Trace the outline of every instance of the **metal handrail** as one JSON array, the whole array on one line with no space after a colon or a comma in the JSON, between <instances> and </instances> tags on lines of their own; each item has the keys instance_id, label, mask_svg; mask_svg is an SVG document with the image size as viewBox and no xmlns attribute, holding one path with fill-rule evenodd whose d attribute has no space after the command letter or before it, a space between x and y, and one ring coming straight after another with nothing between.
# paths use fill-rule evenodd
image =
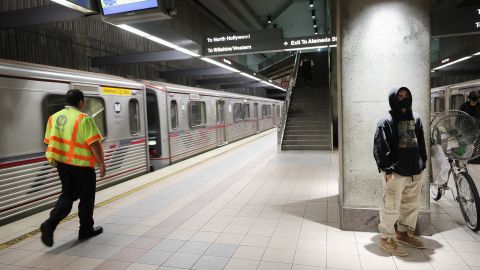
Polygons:
<instances>
[{"instance_id":1,"label":"metal handrail","mask_svg":"<svg viewBox=\"0 0 480 270\"><path fill-rule=\"evenodd\" d=\"M281 146L283 142L283 140L288 113L289 112L290 100L293 89L296 83L297 75L299 66L300 58L300 52L297 51L295 55L294 68L294 69L290 78L289 84L287 88L287 93L285 100L285 105L282 111L282 116L280 129L278 131L278 139L277 141L278 143L277 147L278 151L281 151Z\"/></svg>"}]
</instances>

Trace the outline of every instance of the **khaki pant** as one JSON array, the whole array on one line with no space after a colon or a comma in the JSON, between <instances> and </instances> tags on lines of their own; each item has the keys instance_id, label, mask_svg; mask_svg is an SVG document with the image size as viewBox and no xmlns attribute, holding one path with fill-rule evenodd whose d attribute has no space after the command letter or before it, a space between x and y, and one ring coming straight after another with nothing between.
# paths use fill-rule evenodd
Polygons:
<instances>
[{"instance_id":1,"label":"khaki pant","mask_svg":"<svg viewBox=\"0 0 480 270\"><path fill-rule=\"evenodd\" d=\"M392 177L387 181L385 179L385 174L383 181L383 195L380 204L380 223L378 226L380 234L382 238L395 238L395 230L394 225L398 220L398 231L403 232L409 230L414 230L416 225L419 208L419 200L422 184L422 174L406 177L394 173Z\"/></svg>"}]
</instances>

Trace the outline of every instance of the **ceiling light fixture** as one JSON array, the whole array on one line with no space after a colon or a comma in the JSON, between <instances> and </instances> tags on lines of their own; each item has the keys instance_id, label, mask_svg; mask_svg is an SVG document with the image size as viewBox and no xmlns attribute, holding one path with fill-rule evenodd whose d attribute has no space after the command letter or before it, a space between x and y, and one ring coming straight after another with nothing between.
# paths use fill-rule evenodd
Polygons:
<instances>
[{"instance_id":1,"label":"ceiling light fixture","mask_svg":"<svg viewBox=\"0 0 480 270\"><path fill-rule=\"evenodd\" d=\"M268 15L267 18L267 23L270 24L272 23L272 20L271 15Z\"/></svg>"},{"instance_id":2,"label":"ceiling light fixture","mask_svg":"<svg viewBox=\"0 0 480 270\"><path fill-rule=\"evenodd\" d=\"M178 46L174 44L160 38L147 33L133 27L129 26L125 24L120 24L122 25L114 25L122 29L137 35L143 37L160 44L165 46L195 57L200 57L200 55L196 53L186 49Z\"/></svg>"},{"instance_id":3,"label":"ceiling light fixture","mask_svg":"<svg viewBox=\"0 0 480 270\"><path fill-rule=\"evenodd\" d=\"M310 0L310 4L309 5L310 7L314 7L314 5L313 0Z\"/></svg>"},{"instance_id":4,"label":"ceiling light fixture","mask_svg":"<svg viewBox=\"0 0 480 270\"><path fill-rule=\"evenodd\" d=\"M313 10L311 11L312 17L312 19L315 19L315 10Z\"/></svg>"},{"instance_id":5,"label":"ceiling light fixture","mask_svg":"<svg viewBox=\"0 0 480 270\"><path fill-rule=\"evenodd\" d=\"M433 70L437 70L453 64L466 60L474 56L467 56L451 62L440 66L433 69Z\"/></svg>"},{"instance_id":6,"label":"ceiling light fixture","mask_svg":"<svg viewBox=\"0 0 480 270\"><path fill-rule=\"evenodd\" d=\"M226 69L236 73L240 72L240 71L236 69L221 63L214 60L206 57L199 58L204 61L218 66Z\"/></svg>"},{"instance_id":7,"label":"ceiling light fixture","mask_svg":"<svg viewBox=\"0 0 480 270\"><path fill-rule=\"evenodd\" d=\"M260 81L262 80L258 78L249 74L242 72L239 74L248 78L250 78L254 80Z\"/></svg>"},{"instance_id":8,"label":"ceiling light fixture","mask_svg":"<svg viewBox=\"0 0 480 270\"><path fill-rule=\"evenodd\" d=\"M316 26L314 29L315 35L318 35L318 29Z\"/></svg>"},{"instance_id":9,"label":"ceiling light fixture","mask_svg":"<svg viewBox=\"0 0 480 270\"><path fill-rule=\"evenodd\" d=\"M94 13L94 11L88 9L83 7L83 6L78 5L66 0L52 0L52 2L54 2L58 4L69 8L72 9L76 10L80 12L88 14L90 13Z\"/></svg>"},{"instance_id":10,"label":"ceiling light fixture","mask_svg":"<svg viewBox=\"0 0 480 270\"><path fill-rule=\"evenodd\" d=\"M478 52L472 55L476 56L480 55L480 52Z\"/></svg>"},{"instance_id":11,"label":"ceiling light fixture","mask_svg":"<svg viewBox=\"0 0 480 270\"><path fill-rule=\"evenodd\" d=\"M316 28L317 26L317 20L313 20L313 27Z\"/></svg>"}]
</instances>

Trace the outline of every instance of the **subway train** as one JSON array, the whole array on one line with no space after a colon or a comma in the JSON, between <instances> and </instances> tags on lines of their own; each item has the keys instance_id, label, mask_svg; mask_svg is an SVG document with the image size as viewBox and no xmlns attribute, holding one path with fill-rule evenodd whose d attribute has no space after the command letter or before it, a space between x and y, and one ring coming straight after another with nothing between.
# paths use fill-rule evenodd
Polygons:
<instances>
[{"instance_id":1,"label":"subway train","mask_svg":"<svg viewBox=\"0 0 480 270\"><path fill-rule=\"evenodd\" d=\"M431 90L431 114L432 120L435 115L446 110L459 110L461 105L466 101L468 94L472 91L480 91L480 79L445 86L433 88Z\"/></svg>"},{"instance_id":2,"label":"subway train","mask_svg":"<svg viewBox=\"0 0 480 270\"><path fill-rule=\"evenodd\" d=\"M0 225L4 224L39 211L52 205L61 191L61 186L56 169L48 164L45 157L44 133L48 117L65 106L65 93L71 89L79 89L84 92L87 106L85 112L92 116L102 134L105 138L103 142L107 172L105 177L97 179L97 188L104 188L177 162L279 125L284 102L270 99L202 89L150 81L135 81L115 76L46 66L0 59L0 122L2 127L0 143Z\"/></svg>"}]
</instances>

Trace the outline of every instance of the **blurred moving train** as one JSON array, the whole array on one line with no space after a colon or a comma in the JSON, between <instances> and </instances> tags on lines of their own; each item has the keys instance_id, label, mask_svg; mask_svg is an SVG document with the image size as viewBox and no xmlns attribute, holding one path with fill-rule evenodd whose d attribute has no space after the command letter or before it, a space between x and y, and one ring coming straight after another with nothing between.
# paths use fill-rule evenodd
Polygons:
<instances>
[{"instance_id":1,"label":"blurred moving train","mask_svg":"<svg viewBox=\"0 0 480 270\"><path fill-rule=\"evenodd\" d=\"M169 165L193 156L272 128L279 125L283 102L276 100L149 81L133 81L120 77L0 59L0 121L2 128L0 142L0 225L33 213L49 206L55 201L61 190L60 182L55 168L49 165L44 155L45 147L43 140L46 124L49 116L65 106L65 94L70 89L80 89L85 93L87 108L85 112L92 116L105 139L103 143L107 168L107 176L97 179L97 188L106 187Z\"/></svg>"},{"instance_id":2,"label":"blurred moving train","mask_svg":"<svg viewBox=\"0 0 480 270\"><path fill-rule=\"evenodd\" d=\"M431 90L431 114L432 118L437 114L446 110L459 110L461 105L466 101L468 94L472 91L480 91L480 79L445 86L433 88Z\"/></svg>"}]
</instances>

